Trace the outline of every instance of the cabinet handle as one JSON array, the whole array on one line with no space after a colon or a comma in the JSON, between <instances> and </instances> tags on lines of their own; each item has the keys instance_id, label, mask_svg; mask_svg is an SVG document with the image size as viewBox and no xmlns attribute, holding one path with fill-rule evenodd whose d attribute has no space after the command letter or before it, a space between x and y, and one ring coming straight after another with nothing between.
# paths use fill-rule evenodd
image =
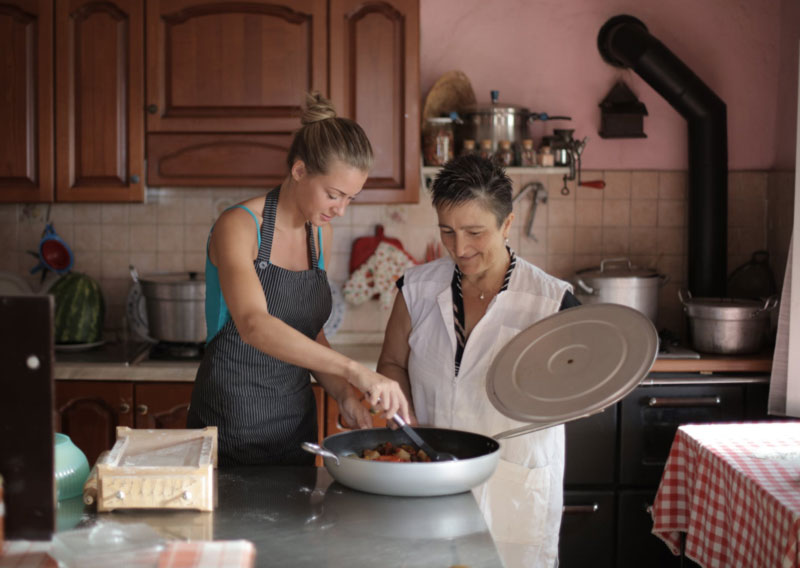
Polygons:
<instances>
[{"instance_id":1,"label":"cabinet handle","mask_svg":"<svg viewBox=\"0 0 800 568\"><path fill-rule=\"evenodd\" d=\"M721 397L717 396L698 397L651 397L648 402L648 406L656 408L667 407L697 407L720 406L722 402Z\"/></svg>"},{"instance_id":2,"label":"cabinet handle","mask_svg":"<svg viewBox=\"0 0 800 568\"><path fill-rule=\"evenodd\" d=\"M136 410L138 414L143 416L147 414L149 410L147 405L143 404L140 404L136 406Z\"/></svg>"},{"instance_id":3,"label":"cabinet handle","mask_svg":"<svg viewBox=\"0 0 800 568\"><path fill-rule=\"evenodd\" d=\"M130 410L130 404L124 402L122 403L121 403L118 409L119 414L127 414Z\"/></svg>"},{"instance_id":4,"label":"cabinet handle","mask_svg":"<svg viewBox=\"0 0 800 568\"><path fill-rule=\"evenodd\" d=\"M133 184L138 184L140 181L140 179L138 175L135 174L130 177L130 182Z\"/></svg>"},{"instance_id":5,"label":"cabinet handle","mask_svg":"<svg viewBox=\"0 0 800 568\"><path fill-rule=\"evenodd\" d=\"M562 510L563 514L592 514L596 513L599 509L599 503L591 503L593 504L577 505L567 505L563 506Z\"/></svg>"},{"instance_id":6,"label":"cabinet handle","mask_svg":"<svg viewBox=\"0 0 800 568\"><path fill-rule=\"evenodd\" d=\"M158 106L155 104L148 104L146 108L147 112L151 114L156 114L158 111Z\"/></svg>"}]
</instances>

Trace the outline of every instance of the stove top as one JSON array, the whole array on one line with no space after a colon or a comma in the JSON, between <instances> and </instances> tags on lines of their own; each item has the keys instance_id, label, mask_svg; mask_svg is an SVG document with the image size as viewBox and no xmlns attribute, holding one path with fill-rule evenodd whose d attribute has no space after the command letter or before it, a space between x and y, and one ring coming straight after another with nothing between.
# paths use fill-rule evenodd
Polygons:
<instances>
[{"instance_id":1,"label":"stove top","mask_svg":"<svg viewBox=\"0 0 800 568\"><path fill-rule=\"evenodd\" d=\"M657 359L700 359L700 353L682 345L680 339L672 331L663 328L659 333L659 350L657 354Z\"/></svg>"}]
</instances>

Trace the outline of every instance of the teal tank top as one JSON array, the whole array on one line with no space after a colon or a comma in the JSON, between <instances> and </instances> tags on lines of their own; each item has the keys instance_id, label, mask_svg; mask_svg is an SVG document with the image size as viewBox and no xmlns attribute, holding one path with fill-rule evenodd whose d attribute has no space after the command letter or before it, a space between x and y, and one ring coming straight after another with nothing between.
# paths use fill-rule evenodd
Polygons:
<instances>
[{"instance_id":1,"label":"teal tank top","mask_svg":"<svg viewBox=\"0 0 800 568\"><path fill-rule=\"evenodd\" d=\"M205 300L205 311L207 334L206 343L210 342L213 338L222 328L230 318L230 313L227 307L221 290L218 271L211 261L208 252L208 246L213 230L213 226L207 240L206 255L205 280L206 291ZM243 205L235 205L225 210L236 208L242 208L251 215L256 224L259 249L261 245L261 234L257 217L250 209ZM321 227L318 227L319 257L318 268L325 271Z\"/></svg>"}]
</instances>

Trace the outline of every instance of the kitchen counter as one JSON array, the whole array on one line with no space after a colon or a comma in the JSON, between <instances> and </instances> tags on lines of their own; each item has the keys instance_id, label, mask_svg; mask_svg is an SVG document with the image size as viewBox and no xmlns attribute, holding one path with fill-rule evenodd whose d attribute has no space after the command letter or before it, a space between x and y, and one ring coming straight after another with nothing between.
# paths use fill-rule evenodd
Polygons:
<instances>
[{"instance_id":1,"label":"kitchen counter","mask_svg":"<svg viewBox=\"0 0 800 568\"><path fill-rule=\"evenodd\" d=\"M193 382L200 362L194 361L179 362L146 360L135 365L128 365L123 359L113 360L101 351L90 351L81 353L57 354L53 377L60 380L116 380ZM703 355L698 359L657 359L650 373L696 373L707 374L730 373L770 373L773 355L767 352L753 355L741 356ZM380 343L354 343L344 339L342 343L336 343L332 345L334 349L372 369L376 367L381 348Z\"/></svg>"},{"instance_id":2,"label":"kitchen counter","mask_svg":"<svg viewBox=\"0 0 800 568\"><path fill-rule=\"evenodd\" d=\"M386 497L351 490L334 482L325 468L251 466L221 469L217 471L218 505L213 513L177 511L125 511L99 514L83 506L79 498L61 502L58 514L58 531L91 526L99 522L147 523L168 539L225 540L247 539L254 543L257 549L256 566L331 567L418 566L422 567L467 565L473 568L503 566L473 495L469 492L444 497L414 498Z\"/></svg>"}]
</instances>

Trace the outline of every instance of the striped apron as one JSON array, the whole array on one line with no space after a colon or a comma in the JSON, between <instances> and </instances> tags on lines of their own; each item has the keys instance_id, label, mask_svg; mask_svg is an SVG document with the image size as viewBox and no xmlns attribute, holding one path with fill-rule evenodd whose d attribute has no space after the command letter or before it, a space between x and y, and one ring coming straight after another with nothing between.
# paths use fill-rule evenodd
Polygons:
<instances>
[{"instance_id":1,"label":"striped apron","mask_svg":"<svg viewBox=\"0 0 800 568\"><path fill-rule=\"evenodd\" d=\"M317 442L317 413L308 370L277 359L243 342L231 318L208 344L195 381L187 422L189 429L213 425L218 427L218 456L220 465L251 464L296 465L313 465L315 457L300 448L302 441ZM269 313L314 340L322 328L331 311L331 295L326 273L318 268L311 226L307 226L308 251L311 270L291 271L269 263L280 188L275 188L266 195L261 230L261 244L254 264L266 297Z\"/></svg>"}]
</instances>

